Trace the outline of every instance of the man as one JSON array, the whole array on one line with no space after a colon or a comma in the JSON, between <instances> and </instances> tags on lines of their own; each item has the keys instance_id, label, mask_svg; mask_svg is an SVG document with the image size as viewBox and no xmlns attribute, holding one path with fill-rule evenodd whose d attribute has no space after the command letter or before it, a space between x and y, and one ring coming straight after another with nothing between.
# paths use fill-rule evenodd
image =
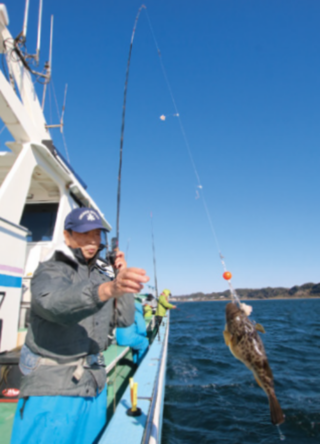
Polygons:
<instances>
[{"instance_id":1,"label":"man","mask_svg":"<svg viewBox=\"0 0 320 444\"><path fill-rule=\"evenodd\" d=\"M156 298L151 294L147 294L146 296L147 296L143 303L143 309L144 317L146 320L150 320L152 317L152 315L156 313L158 303L157 302Z\"/></svg>"},{"instance_id":2,"label":"man","mask_svg":"<svg viewBox=\"0 0 320 444\"><path fill-rule=\"evenodd\" d=\"M133 361L136 365L140 364L149 347L149 341L147 337L146 324L143 315L143 310L142 306L139 302L135 302L133 295L126 295L126 297L118 301L118 309L127 308L127 311L130 312L131 318L127 325L123 327L118 321L118 325L116 329L116 339L118 344L122 346L131 346L133 357Z\"/></svg>"},{"instance_id":3,"label":"man","mask_svg":"<svg viewBox=\"0 0 320 444\"><path fill-rule=\"evenodd\" d=\"M21 387L21 398L18 404L12 433L11 444L26 443L92 444L106 423L106 376L102 352L107 348L109 328L113 315L113 300L122 296L126 293L138 293L149 279L144 270L137 268L127 268L123 252L117 252L115 260L115 267L118 271L116 278L112 281L97 267L96 261L100 248L100 233L104 228L100 216L97 211L87 208L76 208L66 217L64 234L65 244L56 249L50 259L38 266L31 283L32 296L30 325L27 333L26 342L21 351L20 368L24 376Z\"/></svg>"},{"instance_id":4,"label":"man","mask_svg":"<svg viewBox=\"0 0 320 444\"><path fill-rule=\"evenodd\" d=\"M165 316L168 309L176 309L176 306L171 304L168 301L170 295L171 297L171 293L169 289L165 289L161 294L158 301L158 305L157 310L155 315L155 319L156 323L160 326L163 316Z\"/></svg>"}]
</instances>

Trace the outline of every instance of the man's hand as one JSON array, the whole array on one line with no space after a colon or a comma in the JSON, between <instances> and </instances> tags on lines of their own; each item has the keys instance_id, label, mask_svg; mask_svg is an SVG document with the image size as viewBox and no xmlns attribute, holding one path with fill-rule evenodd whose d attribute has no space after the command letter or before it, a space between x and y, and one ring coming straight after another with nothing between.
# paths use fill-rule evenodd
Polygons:
<instances>
[{"instance_id":1,"label":"man's hand","mask_svg":"<svg viewBox=\"0 0 320 444\"><path fill-rule=\"evenodd\" d=\"M120 267L117 277L112 281L104 283L100 285L98 289L98 293L100 300L104 302L111 298L116 298L120 297L125 293L138 293L143 289L143 284L149 281L149 277L146 274L145 270L138 268L125 268ZM124 255L123 258L124 261Z\"/></svg>"},{"instance_id":2,"label":"man's hand","mask_svg":"<svg viewBox=\"0 0 320 444\"><path fill-rule=\"evenodd\" d=\"M114 268L118 270L123 269L127 267L127 263L126 262L124 253L120 251L117 251L115 257L115 259Z\"/></svg>"}]
</instances>

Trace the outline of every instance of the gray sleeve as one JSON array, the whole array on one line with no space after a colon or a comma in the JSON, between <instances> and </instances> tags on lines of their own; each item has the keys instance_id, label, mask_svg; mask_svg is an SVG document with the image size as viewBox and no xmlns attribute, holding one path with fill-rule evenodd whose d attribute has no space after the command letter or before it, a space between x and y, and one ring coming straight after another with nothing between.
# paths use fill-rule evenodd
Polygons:
<instances>
[{"instance_id":1,"label":"gray sleeve","mask_svg":"<svg viewBox=\"0 0 320 444\"><path fill-rule=\"evenodd\" d=\"M135 302L133 294L132 294L126 293L128 294L125 294L121 297L117 299L117 326L121 328L123 327L127 327L133 324L134 323L135 311Z\"/></svg>"},{"instance_id":2,"label":"gray sleeve","mask_svg":"<svg viewBox=\"0 0 320 444\"><path fill-rule=\"evenodd\" d=\"M98 294L98 288L101 283L91 282L89 278L76 283L72 281L73 271L65 264L49 261L40 264L31 282L31 291L32 297L31 308L37 315L49 321L66 325L74 324L95 313L105 304L100 301Z\"/></svg>"}]
</instances>

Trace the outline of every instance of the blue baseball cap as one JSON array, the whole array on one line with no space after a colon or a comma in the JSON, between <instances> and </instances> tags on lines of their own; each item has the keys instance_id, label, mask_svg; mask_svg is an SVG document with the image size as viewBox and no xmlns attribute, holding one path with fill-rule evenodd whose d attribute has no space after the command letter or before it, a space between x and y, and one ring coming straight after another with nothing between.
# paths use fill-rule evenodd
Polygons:
<instances>
[{"instance_id":1,"label":"blue baseball cap","mask_svg":"<svg viewBox=\"0 0 320 444\"><path fill-rule=\"evenodd\" d=\"M99 213L95 210L90 208L83 207L81 208L77 208L72 210L66 217L64 226L65 230L71 230L76 232L81 233L87 232L95 229L99 229L107 231L107 229L103 226L101 217Z\"/></svg>"}]
</instances>

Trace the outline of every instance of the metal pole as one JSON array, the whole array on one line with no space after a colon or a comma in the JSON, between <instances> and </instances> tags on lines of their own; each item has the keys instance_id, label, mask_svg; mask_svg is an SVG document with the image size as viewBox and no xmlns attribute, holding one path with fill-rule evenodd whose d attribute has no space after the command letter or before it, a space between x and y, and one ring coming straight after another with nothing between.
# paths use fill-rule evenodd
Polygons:
<instances>
[{"instance_id":1,"label":"metal pole","mask_svg":"<svg viewBox=\"0 0 320 444\"><path fill-rule=\"evenodd\" d=\"M40 0L39 3L39 9L38 28L37 45L36 54L36 58L37 66L39 63L40 46L41 40L41 31L42 13L42 8L43 0Z\"/></svg>"},{"instance_id":2,"label":"metal pole","mask_svg":"<svg viewBox=\"0 0 320 444\"><path fill-rule=\"evenodd\" d=\"M25 40L26 39L27 27L28 18L29 4L29 0L26 0L25 10L24 19L22 34L22 38Z\"/></svg>"}]
</instances>

